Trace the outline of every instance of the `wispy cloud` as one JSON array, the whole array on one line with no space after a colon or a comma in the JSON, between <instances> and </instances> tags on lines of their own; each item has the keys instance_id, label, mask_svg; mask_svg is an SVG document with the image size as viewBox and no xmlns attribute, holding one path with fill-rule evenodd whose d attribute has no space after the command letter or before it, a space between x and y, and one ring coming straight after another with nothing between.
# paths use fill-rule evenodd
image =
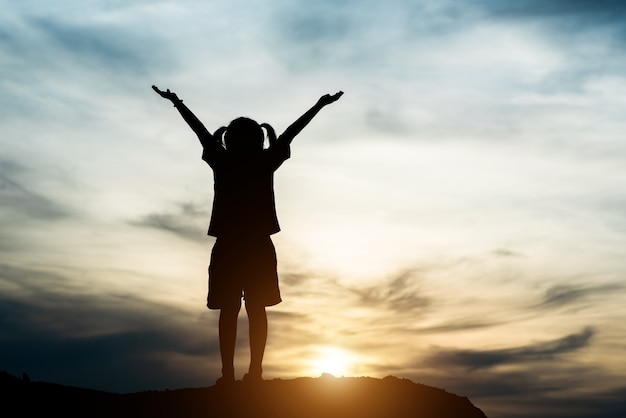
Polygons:
<instances>
[{"instance_id":1,"label":"wispy cloud","mask_svg":"<svg viewBox=\"0 0 626 418\"><path fill-rule=\"evenodd\" d=\"M362 286L349 289L358 296L358 305L375 310L393 311L414 317L415 314L429 307L431 303L430 298L422 293L419 286L419 279L415 271L407 271L390 280L385 283L380 283L373 286Z\"/></svg>"},{"instance_id":2,"label":"wispy cloud","mask_svg":"<svg viewBox=\"0 0 626 418\"><path fill-rule=\"evenodd\" d=\"M68 216L69 210L53 200L39 193L29 189L29 186L22 183L18 178L25 173L27 168L11 160L0 159L0 196L2 199L2 206L0 209L5 213L0 222L6 222L11 218L15 219L22 217L32 218L44 221L53 221Z\"/></svg>"},{"instance_id":3,"label":"wispy cloud","mask_svg":"<svg viewBox=\"0 0 626 418\"><path fill-rule=\"evenodd\" d=\"M555 308L574 305L579 307L583 303L588 303L597 302L599 298L613 295L617 292L624 289L624 286L620 284L605 284L596 286L582 285L557 285L546 290L544 300L536 307L541 308Z\"/></svg>"},{"instance_id":4,"label":"wispy cloud","mask_svg":"<svg viewBox=\"0 0 626 418\"><path fill-rule=\"evenodd\" d=\"M94 68L98 68L118 74L128 72L141 73L145 71L147 57L143 54L141 49L133 47L138 43L132 33L122 26L116 25L87 25L80 25L51 18L35 17L27 19L28 24L53 46L53 50L57 60L56 65L69 59L73 66L84 65ZM145 40L139 44L147 44Z\"/></svg>"},{"instance_id":5,"label":"wispy cloud","mask_svg":"<svg viewBox=\"0 0 626 418\"><path fill-rule=\"evenodd\" d=\"M202 241L206 240L206 233L202 231L207 229L209 216L205 208L200 209L195 203L183 203L179 204L176 212L151 213L144 216L138 220L129 222L132 225L152 228L169 232L179 236L185 239L196 241Z\"/></svg>"},{"instance_id":6,"label":"wispy cloud","mask_svg":"<svg viewBox=\"0 0 626 418\"><path fill-rule=\"evenodd\" d=\"M436 349L437 352L426 359L423 364L450 369L458 367L469 370L474 370L508 364L517 364L527 362L549 360L557 356L575 351L588 346L594 333L593 328L586 328L578 333L569 335L553 340L520 347L505 349L480 351L472 350L456 350Z\"/></svg>"}]
</instances>

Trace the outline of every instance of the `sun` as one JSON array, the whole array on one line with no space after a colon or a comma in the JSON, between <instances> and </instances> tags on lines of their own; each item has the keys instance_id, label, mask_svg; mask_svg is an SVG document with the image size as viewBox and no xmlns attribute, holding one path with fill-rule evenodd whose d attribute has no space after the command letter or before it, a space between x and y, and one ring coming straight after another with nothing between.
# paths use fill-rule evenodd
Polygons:
<instances>
[{"instance_id":1,"label":"sun","mask_svg":"<svg viewBox=\"0 0 626 418\"><path fill-rule=\"evenodd\" d=\"M338 377L350 375L354 366L354 362L353 357L346 351L342 349L334 347L329 347L325 346L317 349L309 364L310 364L310 373L314 376L319 376L325 373Z\"/></svg>"}]
</instances>

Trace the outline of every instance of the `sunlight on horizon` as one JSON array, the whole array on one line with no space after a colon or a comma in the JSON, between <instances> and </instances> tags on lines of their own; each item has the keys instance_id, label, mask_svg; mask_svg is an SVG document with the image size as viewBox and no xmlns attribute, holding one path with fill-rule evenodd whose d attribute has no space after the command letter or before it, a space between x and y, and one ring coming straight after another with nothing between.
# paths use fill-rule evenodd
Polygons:
<instances>
[{"instance_id":1,"label":"sunlight on horizon","mask_svg":"<svg viewBox=\"0 0 626 418\"><path fill-rule=\"evenodd\" d=\"M319 376L325 373L331 374L336 377L348 376L354 373L355 363L355 356L343 349L330 346L324 346L319 348L315 351L315 355L307 362L308 366L307 373L313 376Z\"/></svg>"}]
</instances>

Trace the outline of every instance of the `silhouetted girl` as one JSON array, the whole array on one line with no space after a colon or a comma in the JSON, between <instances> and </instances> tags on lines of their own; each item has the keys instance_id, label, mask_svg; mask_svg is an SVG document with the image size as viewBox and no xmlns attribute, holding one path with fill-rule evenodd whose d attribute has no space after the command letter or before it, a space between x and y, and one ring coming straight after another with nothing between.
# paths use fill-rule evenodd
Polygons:
<instances>
[{"instance_id":1,"label":"silhouetted girl","mask_svg":"<svg viewBox=\"0 0 626 418\"><path fill-rule=\"evenodd\" d=\"M259 124L252 119L241 117L234 120L226 127L220 128L212 135L196 117L173 92L160 90L155 86L151 86L158 94L172 102L181 115L198 137L203 147L202 157L214 171L214 196L212 213L208 234L216 237L209 267L209 288L207 306L211 309L220 309L219 336L222 365L222 376L217 383L234 382L234 356L238 315L243 297L249 321L249 335L251 355L249 370L243 381L262 381L262 363L267 337L267 318L265 308L281 302L277 272L275 250L270 236L280 230L275 209L273 182L273 174L290 155L290 143L323 107L338 100L344 92L322 96L315 105L292 124L277 138L273 128L268 124ZM270 148L264 149L264 128L267 132Z\"/></svg>"}]
</instances>

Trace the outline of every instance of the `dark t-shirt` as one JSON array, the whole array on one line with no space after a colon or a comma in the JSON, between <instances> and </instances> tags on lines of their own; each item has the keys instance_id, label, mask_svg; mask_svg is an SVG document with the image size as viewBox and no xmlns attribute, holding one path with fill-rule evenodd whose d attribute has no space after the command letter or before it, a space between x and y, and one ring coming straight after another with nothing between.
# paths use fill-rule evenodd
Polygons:
<instances>
[{"instance_id":1,"label":"dark t-shirt","mask_svg":"<svg viewBox=\"0 0 626 418\"><path fill-rule=\"evenodd\" d=\"M290 157L290 148L288 144L279 142L270 148L257 152L237 154L230 153L220 146L216 147L205 147L202 159L208 163L213 170L214 176L214 196L211 220L207 234L216 237L233 236L268 236L280 231L280 227L277 219L273 186L273 175L283 162Z\"/></svg>"}]
</instances>

